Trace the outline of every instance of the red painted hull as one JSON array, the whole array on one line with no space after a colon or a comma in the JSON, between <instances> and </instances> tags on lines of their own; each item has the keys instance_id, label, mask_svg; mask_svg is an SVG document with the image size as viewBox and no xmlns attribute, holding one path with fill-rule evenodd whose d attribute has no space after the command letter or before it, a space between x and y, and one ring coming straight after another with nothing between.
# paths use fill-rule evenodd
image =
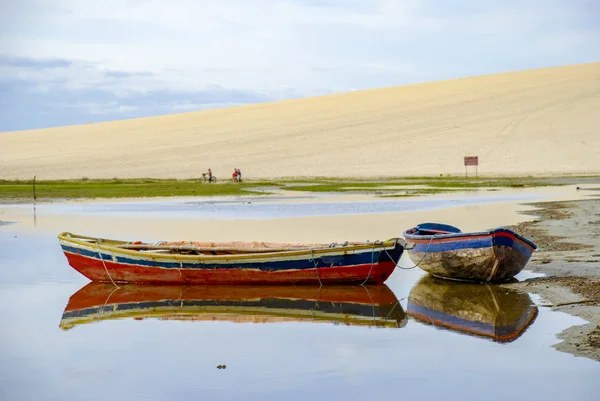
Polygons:
<instances>
[{"instance_id":1,"label":"red painted hull","mask_svg":"<svg viewBox=\"0 0 600 401\"><path fill-rule=\"evenodd\" d=\"M162 285L123 284L117 292L111 283L89 283L71 296L65 309L67 312L113 304L148 303L172 299L181 301L196 300L210 300L215 302L247 300L268 298L289 299L298 299L319 302L365 304L366 305L394 305L399 301L393 292L386 285L376 286L329 286L321 289L317 286L279 286L275 285L255 286L228 286Z\"/></svg>"},{"instance_id":2,"label":"red painted hull","mask_svg":"<svg viewBox=\"0 0 600 401\"><path fill-rule=\"evenodd\" d=\"M99 260L81 255L65 252L68 262L73 268L92 281L124 283L144 282L149 283L182 284L306 284L360 283L381 284L391 275L396 266L396 262L386 261L357 265L311 269L276 271L268 271L249 269L167 269L119 263L107 260L103 262Z\"/></svg>"},{"instance_id":3,"label":"red painted hull","mask_svg":"<svg viewBox=\"0 0 600 401\"><path fill-rule=\"evenodd\" d=\"M72 295L63 313L59 327L66 330L82 324L99 322L104 320L133 319L138 321L149 319L192 321L225 321L238 323L327 322L336 324L399 328L406 324L407 316L395 295L386 285L361 286L341 285L337 286L251 285L239 286L221 285L179 285L123 284L117 288L111 283L91 282Z\"/></svg>"}]
</instances>

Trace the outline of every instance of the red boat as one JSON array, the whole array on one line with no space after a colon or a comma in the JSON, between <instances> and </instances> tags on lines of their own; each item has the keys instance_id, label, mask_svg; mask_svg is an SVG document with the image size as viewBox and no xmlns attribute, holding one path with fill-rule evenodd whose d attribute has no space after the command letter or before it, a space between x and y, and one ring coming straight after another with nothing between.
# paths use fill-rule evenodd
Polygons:
<instances>
[{"instance_id":1,"label":"red boat","mask_svg":"<svg viewBox=\"0 0 600 401\"><path fill-rule=\"evenodd\" d=\"M400 237L384 241L322 244L294 244L255 242L229 242L225 243L184 241L151 243L118 241L72 234L65 232L58 236L64 253L72 267L92 281L124 283L221 284L381 284L392 274L404 250L405 243Z\"/></svg>"},{"instance_id":2,"label":"red boat","mask_svg":"<svg viewBox=\"0 0 600 401\"><path fill-rule=\"evenodd\" d=\"M210 321L227 321L241 323L268 323L294 321L311 322L326 322L344 324L399 328L406 324L407 316L395 295L386 285L370 286L286 286L268 285L263 286L167 285L123 284L118 289L110 283L90 283L70 297L59 326L67 331L77 325L101 321L132 318L136 320L144 319Z\"/></svg>"}]
</instances>

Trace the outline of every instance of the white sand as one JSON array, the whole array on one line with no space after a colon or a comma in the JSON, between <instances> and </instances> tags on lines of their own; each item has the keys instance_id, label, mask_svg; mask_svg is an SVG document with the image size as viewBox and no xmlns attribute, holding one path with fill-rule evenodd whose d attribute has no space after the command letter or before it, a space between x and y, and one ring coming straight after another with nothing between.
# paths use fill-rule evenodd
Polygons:
<instances>
[{"instance_id":1,"label":"white sand","mask_svg":"<svg viewBox=\"0 0 600 401\"><path fill-rule=\"evenodd\" d=\"M464 174L463 155L477 155L480 159L479 173L488 175L600 173L600 63L587 64L526 71L303 99L116 122L7 133L0 133L0 178L8 179L36 177L40 179L136 177L197 177L210 166L219 178L229 178L234 167L241 168L246 178L310 176L367 177L417 175Z\"/></svg>"}]
</instances>

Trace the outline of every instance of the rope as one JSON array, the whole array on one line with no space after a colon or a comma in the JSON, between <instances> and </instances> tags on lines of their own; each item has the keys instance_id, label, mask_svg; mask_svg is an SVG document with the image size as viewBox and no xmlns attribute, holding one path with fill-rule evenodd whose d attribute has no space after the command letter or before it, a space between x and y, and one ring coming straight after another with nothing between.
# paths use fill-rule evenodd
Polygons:
<instances>
[{"instance_id":1,"label":"rope","mask_svg":"<svg viewBox=\"0 0 600 401\"><path fill-rule=\"evenodd\" d=\"M320 278L318 274L318 262L315 260L312 247L310 248L311 256L311 260L312 260L315 267L315 270L317 278L321 288L323 285Z\"/></svg>"},{"instance_id":2,"label":"rope","mask_svg":"<svg viewBox=\"0 0 600 401\"><path fill-rule=\"evenodd\" d=\"M359 285L363 286L367 282L370 277L374 264L374 254L375 244L378 242L376 241L373 243L371 263L370 269L368 275L364 281ZM385 251L385 248L384 249Z\"/></svg>"},{"instance_id":3,"label":"rope","mask_svg":"<svg viewBox=\"0 0 600 401\"><path fill-rule=\"evenodd\" d=\"M496 230L492 231L492 246L491 246L494 258L494 264L488 277L486 281L489 282L491 281L497 270L500 261L495 251L495 231Z\"/></svg>"},{"instance_id":4,"label":"rope","mask_svg":"<svg viewBox=\"0 0 600 401\"><path fill-rule=\"evenodd\" d=\"M418 267L425 258L426 257L432 242L433 238L439 234L436 234L432 235L427 248L422 258L418 263L411 267L402 267L398 265L397 267L404 270L410 270L415 268ZM388 253L388 257L390 256ZM387 249L386 252L387 254Z\"/></svg>"},{"instance_id":5,"label":"rope","mask_svg":"<svg viewBox=\"0 0 600 401\"><path fill-rule=\"evenodd\" d=\"M376 243L377 245L381 242L378 240L373 242L372 252L371 257L371 264L368 275L365 279L360 285L363 286L367 283L370 278L375 262L374 256ZM430 239L430 241L423 257L417 264L411 267L402 267L398 265L396 267L404 270L408 270L413 269L419 266L426 256L428 252L432 242L433 238L436 234ZM323 285L321 280L318 274L318 263L314 257L313 249L311 246L310 250L311 254L311 259L315 267L316 274L318 281L321 287ZM384 245L382 249L392 262L393 259ZM337 242L333 242L328 245L328 248L332 248L337 246ZM348 241L346 241L342 246L346 246Z\"/></svg>"},{"instance_id":6,"label":"rope","mask_svg":"<svg viewBox=\"0 0 600 401\"><path fill-rule=\"evenodd\" d=\"M361 285L365 290L370 299L372 308L373 319L373 323L375 327L377 327L376 312L375 308L375 304L372 297L371 298L370 292L367 287L366 287L363 285Z\"/></svg>"},{"instance_id":7,"label":"rope","mask_svg":"<svg viewBox=\"0 0 600 401\"><path fill-rule=\"evenodd\" d=\"M396 308L396 307L400 305L400 301L397 301L387 314L385 317L385 318L387 321L390 317L392 313ZM400 327L398 323L395 324L397 325L395 326Z\"/></svg>"},{"instance_id":8,"label":"rope","mask_svg":"<svg viewBox=\"0 0 600 401\"><path fill-rule=\"evenodd\" d=\"M102 306L98 309L98 311L96 315L97 316L97 320L101 320L104 313L104 310L109 300L115 292L119 290L121 288L117 287L116 287L109 295Z\"/></svg>"},{"instance_id":9,"label":"rope","mask_svg":"<svg viewBox=\"0 0 600 401\"><path fill-rule=\"evenodd\" d=\"M322 285L318 290L316 299L315 304L315 309L313 310L320 310L321 307L320 306L319 301L320 297L320 293L322 289ZM314 314L313 312L313 316L314 318Z\"/></svg>"},{"instance_id":10,"label":"rope","mask_svg":"<svg viewBox=\"0 0 600 401\"><path fill-rule=\"evenodd\" d=\"M118 289L120 288L113 280L107 268L102 256L101 250L100 250L98 242L96 242L96 243L98 250L99 256L101 260L107 275L114 286Z\"/></svg>"}]
</instances>

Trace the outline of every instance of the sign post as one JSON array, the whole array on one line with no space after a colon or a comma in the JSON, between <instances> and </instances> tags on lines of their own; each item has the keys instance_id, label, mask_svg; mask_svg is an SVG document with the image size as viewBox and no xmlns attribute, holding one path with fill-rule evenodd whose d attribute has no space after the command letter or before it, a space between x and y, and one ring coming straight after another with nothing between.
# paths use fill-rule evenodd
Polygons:
<instances>
[{"instance_id":1,"label":"sign post","mask_svg":"<svg viewBox=\"0 0 600 401\"><path fill-rule=\"evenodd\" d=\"M467 166L475 166L476 168L476 178L478 173L477 171L478 161L478 156L466 156L464 157L465 173L465 177L467 177Z\"/></svg>"}]
</instances>

